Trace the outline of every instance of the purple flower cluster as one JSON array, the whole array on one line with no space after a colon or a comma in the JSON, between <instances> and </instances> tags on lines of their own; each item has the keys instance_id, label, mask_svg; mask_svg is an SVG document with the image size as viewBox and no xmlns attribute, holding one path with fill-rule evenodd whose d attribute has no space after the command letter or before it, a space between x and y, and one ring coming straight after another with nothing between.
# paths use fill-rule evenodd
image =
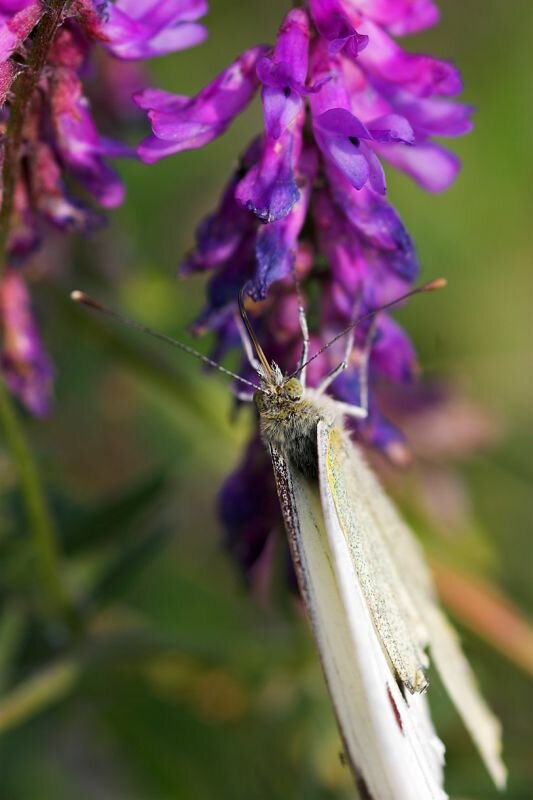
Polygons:
<instances>
[{"instance_id":1,"label":"purple flower cluster","mask_svg":"<svg viewBox=\"0 0 533 800\"><path fill-rule=\"evenodd\" d=\"M455 66L427 55L406 53L393 38L423 30L439 19L434 0L309 0L285 16L274 47L258 46L244 52L194 98L176 96L157 90L143 91L135 99L147 111L153 130L137 151L148 164L176 152L204 146L220 135L260 89L265 131L247 148L216 209L198 227L195 247L182 266L182 273L210 272L206 305L193 326L196 331L208 329L217 334L217 357L240 343L234 305L241 286L247 285L249 311L266 354L288 371L294 369L301 346L296 283L301 285L314 323L313 346L317 348L358 316L403 294L413 284L419 268L413 244L399 216L387 200L383 161L403 171L430 193L447 189L459 171L458 159L432 137L454 137L470 131L471 108L452 100L463 88ZM241 466L223 487L220 504L230 546L248 572L258 561L279 512L275 503L251 504L245 498L274 496L267 456L254 439ZM403 452L401 434L380 411L379 384L412 381L416 371L416 356L408 336L388 314L379 315L369 366L370 412L368 421L358 426L356 434L394 458ZM332 384L332 394L347 403L359 403L360 393L357 363L368 334L368 326L360 325L350 367ZM342 358L334 346L311 364L308 378L312 386Z\"/></svg>"},{"instance_id":2,"label":"purple flower cluster","mask_svg":"<svg viewBox=\"0 0 533 800\"><path fill-rule=\"evenodd\" d=\"M89 232L103 221L94 204L108 210L120 205L124 197L124 186L108 162L111 158L137 156L130 148L101 134L93 118L84 82L94 68L94 58L107 61L108 87L122 89L111 78L122 63L159 56L197 44L206 37L206 29L196 21L207 12L207 0L117 0L113 3L94 0L74 0L55 6L63 10L52 40L48 42L45 65L35 79L35 86L25 110L19 150L16 154L16 179L4 270L0 283L0 324L3 330L3 349L0 356L5 381L31 413L44 414L48 407L51 387L51 367L40 342L19 265L38 247L47 225L62 231ZM33 48L41 46L40 29L47 14L55 13L52 5L44 0L0 0L0 126L4 140L0 152L2 162L7 151L5 140L10 134L9 124L17 102L17 77L31 69ZM121 66L122 81L126 77Z\"/></svg>"}]
</instances>

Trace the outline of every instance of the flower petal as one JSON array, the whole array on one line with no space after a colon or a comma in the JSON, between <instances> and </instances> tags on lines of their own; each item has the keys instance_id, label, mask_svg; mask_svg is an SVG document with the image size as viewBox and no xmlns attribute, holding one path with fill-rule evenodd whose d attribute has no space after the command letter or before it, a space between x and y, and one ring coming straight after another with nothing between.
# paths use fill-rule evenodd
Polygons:
<instances>
[{"instance_id":1,"label":"flower petal","mask_svg":"<svg viewBox=\"0 0 533 800\"><path fill-rule=\"evenodd\" d=\"M360 34L352 25L339 0L308 0L312 16L320 35L329 42L329 51L331 55L343 52L344 54L354 58L368 45L368 36Z\"/></svg>"},{"instance_id":2,"label":"flower petal","mask_svg":"<svg viewBox=\"0 0 533 800\"><path fill-rule=\"evenodd\" d=\"M300 153L302 138L301 127L303 120L303 113L293 126L285 131L279 139L265 137L261 157L238 184L236 192L236 199L243 206L254 213L262 222L271 223L286 216L300 197L294 174L294 165L297 161Z\"/></svg>"},{"instance_id":3,"label":"flower petal","mask_svg":"<svg viewBox=\"0 0 533 800\"><path fill-rule=\"evenodd\" d=\"M53 368L43 348L31 310L29 294L24 282L18 273L10 271L4 274L0 283L0 323L3 329L3 344L0 358L1 370L9 388L21 401L30 412L38 416L44 415L48 410L51 397L53 373Z\"/></svg>"},{"instance_id":4,"label":"flower petal","mask_svg":"<svg viewBox=\"0 0 533 800\"><path fill-rule=\"evenodd\" d=\"M156 104L149 112L154 136L173 146L168 150L163 145L158 152L152 139L143 142L138 152L143 160L154 160L170 153L201 147L221 135L233 120L249 103L257 87L258 81L255 70L258 59L264 54L265 48L255 47L245 52L228 68L198 94L185 104L182 97L173 98L167 93L153 92L149 95L141 92L136 101L146 107L152 97Z\"/></svg>"},{"instance_id":5,"label":"flower petal","mask_svg":"<svg viewBox=\"0 0 533 800\"><path fill-rule=\"evenodd\" d=\"M254 278L251 282L249 292L254 300L264 299L271 284L293 274L299 236L305 220L311 194L311 188L317 171L317 159L314 150L308 148L300 160L298 171L298 181L300 196L288 215L277 221L261 226L258 231L255 245L257 262Z\"/></svg>"},{"instance_id":6,"label":"flower petal","mask_svg":"<svg viewBox=\"0 0 533 800\"><path fill-rule=\"evenodd\" d=\"M454 181L460 168L460 161L458 157L439 145L429 142L422 142L411 148L395 144L384 146L376 146L380 155L394 166L408 174L423 188L431 192L441 192L448 188Z\"/></svg>"}]
</instances>

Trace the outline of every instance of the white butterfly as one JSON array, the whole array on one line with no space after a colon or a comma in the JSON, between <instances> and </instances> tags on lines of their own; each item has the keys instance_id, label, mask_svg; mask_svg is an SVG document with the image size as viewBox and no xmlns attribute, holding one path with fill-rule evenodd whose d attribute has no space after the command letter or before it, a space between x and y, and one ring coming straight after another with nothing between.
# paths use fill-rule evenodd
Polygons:
<instances>
[{"instance_id":1,"label":"white butterfly","mask_svg":"<svg viewBox=\"0 0 533 800\"><path fill-rule=\"evenodd\" d=\"M426 700L426 670L430 662L436 666L443 683L471 735L497 787L504 788L507 773L501 759L500 725L482 698L456 636L438 606L431 578L416 539L399 515L344 429L344 417L365 418L367 398L365 356L362 363L361 408L337 402L324 392L347 363L353 339L348 340L344 360L316 389L306 388L308 340L304 311L299 312L304 344L298 371L286 378L275 363L269 364L254 334L241 301L241 331L245 350L259 377L259 386L242 378L189 347L119 315L80 292L72 292L73 299L176 346L254 389L263 440L270 450L277 489L299 585L311 625L348 760L362 800L442 800L447 797L443 787L444 746L433 729ZM437 289L443 283L435 282L414 291ZM349 326L325 346L330 346L354 327Z\"/></svg>"},{"instance_id":2,"label":"white butterfly","mask_svg":"<svg viewBox=\"0 0 533 800\"><path fill-rule=\"evenodd\" d=\"M323 393L348 362L352 340L348 342L344 360L317 389L306 388L307 328L301 311L304 350L297 376L285 377L275 363L268 363L241 305L241 316L259 360L248 354L260 378L260 388L254 397L258 409L261 435L271 454L277 489L298 581L318 650L347 756L362 798L378 800L435 800L447 797L443 787L444 746L433 729L427 706L425 671L432 661L472 737L497 787L504 788L507 773L500 757L501 746L500 725L480 695L473 674L461 650L457 637L438 607L433 584L417 540L402 519L344 429L344 417L366 418L366 382L363 362L362 407L344 405Z\"/></svg>"}]
</instances>

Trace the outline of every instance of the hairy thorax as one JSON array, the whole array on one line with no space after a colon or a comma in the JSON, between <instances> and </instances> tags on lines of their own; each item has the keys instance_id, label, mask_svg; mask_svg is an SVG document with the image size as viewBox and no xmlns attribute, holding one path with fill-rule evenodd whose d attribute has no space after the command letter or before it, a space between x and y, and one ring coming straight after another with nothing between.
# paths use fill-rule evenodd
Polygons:
<instances>
[{"instance_id":1,"label":"hairy thorax","mask_svg":"<svg viewBox=\"0 0 533 800\"><path fill-rule=\"evenodd\" d=\"M317 403L308 390L308 396L297 400L289 398L282 391L270 394L262 392L256 394L255 400L259 413L259 423L261 436L264 443L275 448L292 462L293 466L309 478L316 478L318 474L317 427L319 420L330 416L330 403L325 402Z\"/></svg>"}]
</instances>

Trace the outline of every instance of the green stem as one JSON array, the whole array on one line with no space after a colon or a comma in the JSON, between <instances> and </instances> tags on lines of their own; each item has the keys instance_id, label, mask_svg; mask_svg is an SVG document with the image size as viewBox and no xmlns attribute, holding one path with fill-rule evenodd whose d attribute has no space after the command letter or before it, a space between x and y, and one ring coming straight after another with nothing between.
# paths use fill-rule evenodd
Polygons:
<instances>
[{"instance_id":1,"label":"green stem","mask_svg":"<svg viewBox=\"0 0 533 800\"><path fill-rule=\"evenodd\" d=\"M2 173L2 205L0 211L0 269L4 270L6 263L6 252L13 209L16 183L20 164L20 151L27 111L47 58L49 50L66 9L72 0L48 0L43 6L46 10L34 30L32 40L31 50L23 70L16 79L12 88L13 99L10 104L8 121L4 139L4 157Z\"/></svg>"},{"instance_id":2,"label":"green stem","mask_svg":"<svg viewBox=\"0 0 533 800\"><path fill-rule=\"evenodd\" d=\"M80 667L76 660L70 659L56 662L46 668L14 689L0 704L0 734L36 715L40 711L64 697L74 686L80 674Z\"/></svg>"},{"instance_id":3,"label":"green stem","mask_svg":"<svg viewBox=\"0 0 533 800\"><path fill-rule=\"evenodd\" d=\"M33 539L34 550L41 574L42 585L52 612L62 618L72 631L76 628L75 616L62 579L55 527L46 499L37 468L27 443L16 411L3 381L0 379L0 419L3 425L6 440L17 468L22 493L24 497L28 520Z\"/></svg>"}]
</instances>

